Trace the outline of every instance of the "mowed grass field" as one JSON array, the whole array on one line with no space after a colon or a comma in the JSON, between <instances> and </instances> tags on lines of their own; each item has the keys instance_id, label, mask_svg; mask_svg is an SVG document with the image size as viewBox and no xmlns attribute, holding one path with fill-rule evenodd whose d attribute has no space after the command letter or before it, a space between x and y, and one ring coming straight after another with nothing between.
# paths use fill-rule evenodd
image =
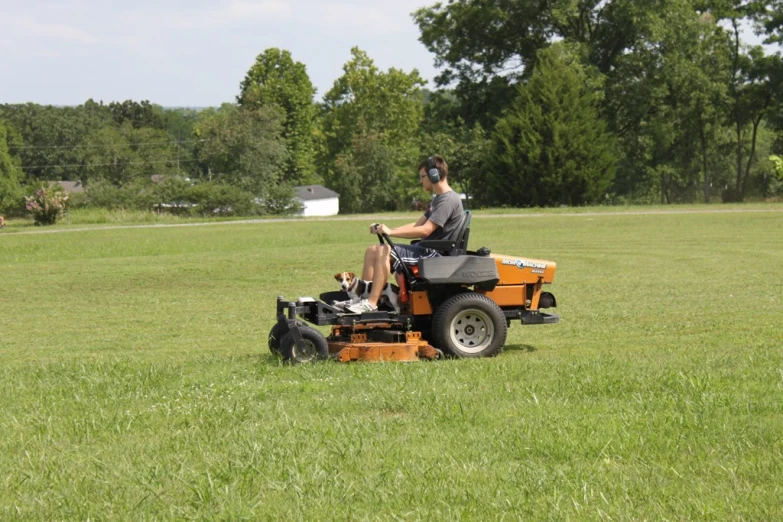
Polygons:
<instances>
[{"instance_id":1,"label":"mowed grass field","mask_svg":"<svg viewBox=\"0 0 783 522\"><path fill-rule=\"evenodd\" d=\"M503 216L474 212L470 247L488 246L495 252L557 261L559 269L553 286L562 322L545 326L512 325L506 349L497 358L413 363L284 365L268 353L265 339L275 319L275 296L313 296L335 288L334 272L360 269L364 247L372 243L367 220L232 223L187 227L123 228L45 233L0 232L0 520L33 519L490 520L783 520L783 207L747 207L742 211L694 213ZM394 226L415 219L412 213L383 219Z\"/></svg>"}]
</instances>

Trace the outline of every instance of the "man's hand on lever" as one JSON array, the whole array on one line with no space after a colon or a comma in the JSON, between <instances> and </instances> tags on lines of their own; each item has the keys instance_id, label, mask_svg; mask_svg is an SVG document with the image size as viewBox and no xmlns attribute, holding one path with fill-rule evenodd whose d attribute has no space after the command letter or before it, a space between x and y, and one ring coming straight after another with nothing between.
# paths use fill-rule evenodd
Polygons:
<instances>
[{"instance_id":1,"label":"man's hand on lever","mask_svg":"<svg viewBox=\"0 0 783 522\"><path fill-rule=\"evenodd\" d=\"M386 235L390 235L390 229L384 224L375 223L370 226L370 233L372 234L381 235L385 234Z\"/></svg>"}]
</instances>

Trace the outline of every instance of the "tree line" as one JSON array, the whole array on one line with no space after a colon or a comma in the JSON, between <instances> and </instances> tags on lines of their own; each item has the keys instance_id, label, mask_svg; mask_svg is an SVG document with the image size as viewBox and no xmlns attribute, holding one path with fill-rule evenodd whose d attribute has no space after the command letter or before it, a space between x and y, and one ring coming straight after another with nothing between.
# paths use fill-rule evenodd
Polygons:
<instances>
[{"instance_id":1,"label":"tree line","mask_svg":"<svg viewBox=\"0 0 783 522\"><path fill-rule=\"evenodd\" d=\"M88 188L81 205L148 207L156 201L188 201L241 213L291 211L292 187L319 182L339 193L341 213L407 209L420 197L415 169L422 157L439 152L449 161L451 183L470 197L473 205L517 207L617 203L657 203L733 201L782 195L783 183L773 158L783 150L783 1L725 0L457 0L424 8L413 13L423 43L433 55L440 73L429 90L417 71L379 70L366 52L354 47L341 75L318 103L305 66L284 50L273 48L261 52L240 83L236 100L217 108L168 110L147 101L104 104L90 100L79 106L0 105L0 213L21 212L20 196L37 182L78 179ZM753 31L766 46L748 46L743 39Z\"/></svg>"}]
</instances>

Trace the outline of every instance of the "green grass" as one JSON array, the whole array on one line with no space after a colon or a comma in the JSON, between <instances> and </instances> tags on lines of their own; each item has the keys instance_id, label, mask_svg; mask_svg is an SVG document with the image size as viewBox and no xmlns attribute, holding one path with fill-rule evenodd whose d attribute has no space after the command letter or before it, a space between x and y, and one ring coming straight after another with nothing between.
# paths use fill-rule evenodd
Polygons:
<instances>
[{"instance_id":1,"label":"green grass","mask_svg":"<svg viewBox=\"0 0 783 522\"><path fill-rule=\"evenodd\" d=\"M65 217L60 219L55 227L46 228L50 230L94 228L109 226L163 225L222 223L229 221L274 221L282 219L278 216L256 216L218 217L184 216L146 211L120 210L111 210L100 208L77 208L69 211ZM618 213L661 213L704 212L708 213L732 211L751 211L755 212L779 209L781 204L773 202L764 202L749 204L723 204L715 205L693 204L663 205L631 205L619 207L566 207L525 209L513 208L491 209L472 209L475 216L504 216L513 215L536 216L584 214L600 213L605 214ZM38 230L31 217L23 218L6 218L7 227L4 233L23 232ZM345 215L327 219L336 219L349 221L360 220L376 220L378 215ZM421 214L414 212L384 214L390 219L408 218L415 220Z\"/></svg>"},{"instance_id":2,"label":"green grass","mask_svg":"<svg viewBox=\"0 0 783 522\"><path fill-rule=\"evenodd\" d=\"M93 228L109 226L158 225L168 225L202 223L214 223L230 221L246 220L250 219L254 220L265 219L257 216L249 218L245 217L234 217L230 218L222 217L181 216L168 213L159 213L148 211L122 210L112 210L100 208L77 208L71 210L58 220L57 224L53 227L48 227L47 230L57 229ZM6 233L37 230L32 217L28 216L24 218L6 218Z\"/></svg>"},{"instance_id":3,"label":"green grass","mask_svg":"<svg viewBox=\"0 0 783 522\"><path fill-rule=\"evenodd\" d=\"M365 221L311 221L235 223L192 227L117 228L52 234L29 227L0 233L0 519L379 519L383 520L610 519L707 519L774 520L783 518L783 246L781 206L765 205L743 212L619 215L624 208L608 208L604 214L492 217L493 211L476 211L471 234L471 247L558 261L558 274L550 290L557 296L562 323L548 326L511 326L507 348L498 358L411 363L286 366L267 353L266 336L274 321L275 296L295 297L335 289L332 273L359 268L364 247L372 242Z\"/></svg>"}]
</instances>

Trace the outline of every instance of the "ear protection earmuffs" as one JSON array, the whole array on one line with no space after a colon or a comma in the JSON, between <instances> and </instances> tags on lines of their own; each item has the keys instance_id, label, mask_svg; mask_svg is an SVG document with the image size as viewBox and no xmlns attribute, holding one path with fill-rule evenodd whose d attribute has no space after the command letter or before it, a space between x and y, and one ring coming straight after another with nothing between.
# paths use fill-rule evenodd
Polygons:
<instances>
[{"instance_id":1,"label":"ear protection earmuffs","mask_svg":"<svg viewBox=\"0 0 783 522\"><path fill-rule=\"evenodd\" d=\"M430 182L434 184L434 183L438 183L441 179L441 173L435 162L434 158L432 156L427 159L427 176Z\"/></svg>"}]
</instances>

